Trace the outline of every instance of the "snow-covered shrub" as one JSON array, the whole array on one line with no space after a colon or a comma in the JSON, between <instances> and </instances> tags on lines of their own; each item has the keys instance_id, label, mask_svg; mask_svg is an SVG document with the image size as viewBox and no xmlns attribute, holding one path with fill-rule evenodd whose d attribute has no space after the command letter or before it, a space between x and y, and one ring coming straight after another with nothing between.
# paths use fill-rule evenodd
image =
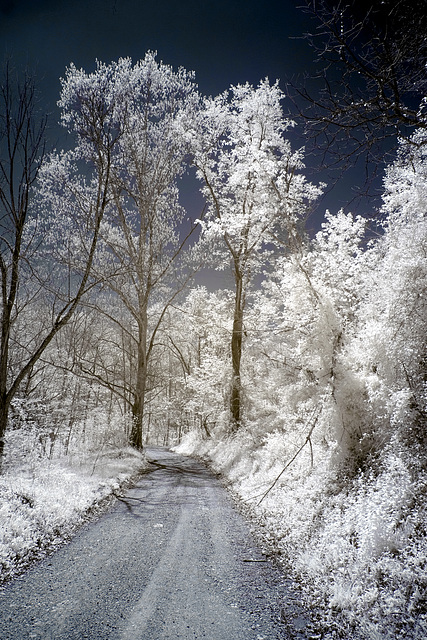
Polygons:
<instances>
[{"instance_id":1,"label":"snow-covered shrub","mask_svg":"<svg viewBox=\"0 0 427 640\"><path fill-rule=\"evenodd\" d=\"M375 427L376 446L380 450L397 434L411 447L425 449L427 430L427 409L426 396L427 374L427 347L426 336L427 314L427 161L424 150L425 133L416 133L412 145L402 144L399 156L386 173L383 211L386 216L384 235L371 251L372 266L369 291L360 309L361 326L348 351L348 356L365 386L372 422Z\"/></svg>"}]
</instances>

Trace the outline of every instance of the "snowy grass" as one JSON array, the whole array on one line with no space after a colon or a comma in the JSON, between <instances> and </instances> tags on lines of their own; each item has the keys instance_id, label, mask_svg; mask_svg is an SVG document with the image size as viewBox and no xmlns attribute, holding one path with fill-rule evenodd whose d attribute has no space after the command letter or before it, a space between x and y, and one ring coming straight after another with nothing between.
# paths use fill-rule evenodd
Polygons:
<instances>
[{"instance_id":1,"label":"snowy grass","mask_svg":"<svg viewBox=\"0 0 427 640\"><path fill-rule=\"evenodd\" d=\"M19 456L16 443L10 442L8 461L0 478L0 583L21 572L34 560L43 557L65 541L92 515L107 505L114 493L126 484L144 468L144 457L133 449L129 448L106 447L102 453L94 452L52 459L36 456ZM11 461L15 452L16 464Z\"/></svg>"},{"instance_id":2,"label":"snowy grass","mask_svg":"<svg viewBox=\"0 0 427 640\"><path fill-rule=\"evenodd\" d=\"M388 640L400 638L423 639L427 637L427 515L425 507L427 476L421 468L415 469L411 458L396 446L385 451L374 473L361 472L349 478L337 462L334 449L315 448L313 468L309 449L304 449L271 490L267 493L285 466L290 455L280 434L269 434L262 445L256 445L246 432L225 441L202 440L190 433L178 448L180 453L201 456L230 483L230 487L244 503L252 516L258 521L264 540L278 555L300 585L305 598L321 615L320 625L325 638L363 638L367 640Z\"/></svg>"}]
</instances>

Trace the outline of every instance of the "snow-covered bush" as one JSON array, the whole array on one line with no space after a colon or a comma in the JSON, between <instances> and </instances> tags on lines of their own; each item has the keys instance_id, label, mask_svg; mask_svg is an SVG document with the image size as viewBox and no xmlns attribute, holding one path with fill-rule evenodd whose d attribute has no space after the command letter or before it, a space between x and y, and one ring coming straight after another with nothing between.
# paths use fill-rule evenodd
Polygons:
<instances>
[{"instance_id":1,"label":"snow-covered bush","mask_svg":"<svg viewBox=\"0 0 427 640\"><path fill-rule=\"evenodd\" d=\"M350 350L350 355L364 380L371 408L372 421L376 424L376 436L380 448L398 432L408 445L425 447L427 433L426 428L427 407L426 400L427 367L426 334L427 312L427 186L427 159L424 151L425 133L418 133L414 136L412 145L403 144L398 158L386 173L383 211L386 216L384 236L377 242L373 257L375 261L371 280L370 293L366 298L360 312L363 324Z\"/></svg>"}]
</instances>

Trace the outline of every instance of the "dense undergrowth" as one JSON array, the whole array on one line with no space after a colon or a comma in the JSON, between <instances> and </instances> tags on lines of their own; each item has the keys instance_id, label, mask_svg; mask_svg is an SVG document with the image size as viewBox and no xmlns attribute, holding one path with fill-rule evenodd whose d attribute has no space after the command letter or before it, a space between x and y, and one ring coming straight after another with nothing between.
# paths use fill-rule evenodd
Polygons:
<instances>
[{"instance_id":1,"label":"dense undergrowth","mask_svg":"<svg viewBox=\"0 0 427 640\"><path fill-rule=\"evenodd\" d=\"M205 457L229 482L231 487L263 527L264 535L305 590L308 600L322 609L325 637L360 638L367 640L421 639L427 637L427 360L426 349L427 287L427 249L425 132L415 133L410 144L402 142L396 161L387 169L384 181L382 234L373 238L366 233L366 220L342 212L326 216L324 225L315 238L292 255L282 257L256 297L246 319L241 384L245 415L231 436L219 403L215 422L210 429L193 429L180 445L180 451Z\"/></svg>"}]
</instances>

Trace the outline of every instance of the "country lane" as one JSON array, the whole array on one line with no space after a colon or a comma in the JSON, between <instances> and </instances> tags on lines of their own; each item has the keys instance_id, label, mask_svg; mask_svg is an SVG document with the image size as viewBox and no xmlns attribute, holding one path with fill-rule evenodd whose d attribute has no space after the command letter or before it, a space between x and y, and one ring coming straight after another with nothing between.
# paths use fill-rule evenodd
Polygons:
<instances>
[{"instance_id":1,"label":"country lane","mask_svg":"<svg viewBox=\"0 0 427 640\"><path fill-rule=\"evenodd\" d=\"M215 477L202 463L161 448L149 448L147 454L149 468L134 487L121 496L112 508L95 522L85 525L69 543L19 577L0 588L0 636L1 640L246 640L264 640L305 638L309 622L292 599L288 581L255 544L246 521L235 508L230 497Z\"/></svg>"}]
</instances>

